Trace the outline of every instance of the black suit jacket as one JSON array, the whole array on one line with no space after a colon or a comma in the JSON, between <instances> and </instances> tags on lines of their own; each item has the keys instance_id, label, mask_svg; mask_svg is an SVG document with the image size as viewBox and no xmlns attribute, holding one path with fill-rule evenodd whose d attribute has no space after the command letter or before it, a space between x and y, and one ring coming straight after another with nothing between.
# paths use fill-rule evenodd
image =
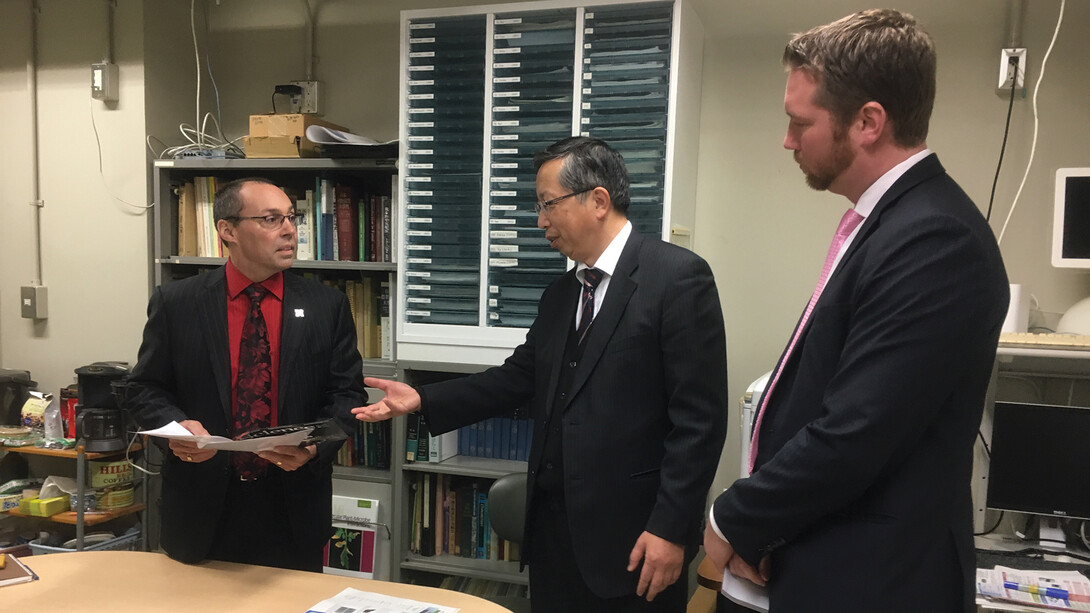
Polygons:
<instances>
[{"instance_id":1,"label":"black suit jacket","mask_svg":"<svg viewBox=\"0 0 1090 613\"><path fill-rule=\"evenodd\" d=\"M231 387L227 325L225 268L219 269L157 288L150 299L142 345L130 381L127 403L141 428L157 428L172 421L199 420L212 435L231 436ZM356 427L350 409L363 404L362 361L356 347L356 335L346 296L325 285L285 272L277 405L278 424L282 425L335 417L349 433ZM173 558L193 563L207 556L220 515L231 471L229 452L220 452L204 463L186 463L167 451L162 473L161 545ZM295 541L302 547L322 547L331 533L331 464L340 442L318 444L319 456L296 471L284 471L283 502L290 510Z\"/></svg>"},{"instance_id":2,"label":"black suit jacket","mask_svg":"<svg viewBox=\"0 0 1090 613\"><path fill-rule=\"evenodd\" d=\"M972 611L975 570L970 487L973 445L980 421L1002 321L1008 306L1009 286L994 235L975 206L932 155L921 160L892 185L868 217L825 288L772 393L761 428L754 475L737 482L714 502L714 520L739 554L752 565L772 551L771 603L773 611Z\"/></svg>"},{"instance_id":3,"label":"black suit jacket","mask_svg":"<svg viewBox=\"0 0 1090 613\"><path fill-rule=\"evenodd\" d=\"M633 232L626 244L575 371L568 399L556 404L556 386L581 289L572 269L547 288L539 302L539 313L525 340L502 365L472 376L422 387L423 408L430 431L440 433L528 404L535 429L529 461L528 493L532 494L543 451L543 434L559 420L563 429L565 499L577 564L588 586L601 598L633 594L639 574L626 572L628 555L643 530L674 542L692 546L699 542L706 495L717 466L726 428L726 359L723 317L713 276L706 262L688 250ZM525 536L523 553L533 564L533 533ZM530 514L536 501L529 497Z\"/></svg>"}]
</instances>

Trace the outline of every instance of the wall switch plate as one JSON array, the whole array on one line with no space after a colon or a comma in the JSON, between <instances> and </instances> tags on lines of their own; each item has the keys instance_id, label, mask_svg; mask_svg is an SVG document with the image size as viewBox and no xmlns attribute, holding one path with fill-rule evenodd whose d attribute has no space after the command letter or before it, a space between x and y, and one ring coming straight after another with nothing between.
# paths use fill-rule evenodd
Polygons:
<instances>
[{"instance_id":1,"label":"wall switch plate","mask_svg":"<svg viewBox=\"0 0 1090 613\"><path fill-rule=\"evenodd\" d=\"M21 314L23 318L38 319L47 319L47 287L39 285L33 286L24 286L20 288L21 306Z\"/></svg>"},{"instance_id":2,"label":"wall switch plate","mask_svg":"<svg viewBox=\"0 0 1090 613\"><path fill-rule=\"evenodd\" d=\"M114 102L118 101L118 92L119 70L116 64L106 62L92 63L91 92L92 98L101 100L105 102Z\"/></svg>"},{"instance_id":3,"label":"wall switch plate","mask_svg":"<svg viewBox=\"0 0 1090 613\"><path fill-rule=\"evenodd\" d=\"M291 100L292 105L299 113L320 115L321 113L319 102L319 81L291 81L291 84L301 87L303 91L298 97L293 96Z\"/></svg>"},{"instance_id":4,"label":"wall switch plate","mask_svg":"<svg viewBox=\"0 0 1090 613\"><path fill-rule=\"evenodd\" d=\"M1016 89L1024 88L1024 79L1026 67L1026 48L1004 48L1001 52L998 88L1002 90L1009 90L1013 84ZM1012 58L1016 59L1017 63L1012 63Z\"/></svg>"}]
</instances>

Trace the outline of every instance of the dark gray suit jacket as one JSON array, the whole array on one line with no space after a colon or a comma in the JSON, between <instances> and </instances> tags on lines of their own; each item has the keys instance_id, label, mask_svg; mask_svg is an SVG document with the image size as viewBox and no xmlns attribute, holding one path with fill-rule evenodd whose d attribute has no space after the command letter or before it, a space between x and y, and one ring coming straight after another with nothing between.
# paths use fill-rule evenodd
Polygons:
<instances>
[{"instance_id":1,"label":"dark gray suit jacket","mask_svg":"<svg viewBox=\"0 0 1090 613\"><path fill-rule=\"evenodd\" d=\"M714 504L714 521L744 560L754 565L772 551L771 605L773 611L832 611L939 612L972 611L975 570L970 489L973 447L984 404L1000 330L1008 305L1008 283L994 235L976 207L931 154L912 167L883 195L829 280L772 393L761 428L755 473L724 492Z\"/></svg>"},{"instance_id":2,"label":"dark gray suit jacket","mask_svg":"<svg viewBox=\"0 0 1090 613\"><path fill-rule=\"evenodd\" d=\"M529 462L528 492L532 493L542 456L543 433L559 419L562 423L566 506L577 564L589 587L601 598L634 594L639 574L626 572L628 555L643 530L671 541L691 546L699 543L705 499L718 464L726 427L726 357L723 318L713 274L705 261L688 250L633 232L625 247L574 374L574 383L559 415L554 411L556 386L580 291L573 269L546 288L539 304L539 313L525 340L503 364L472 376L422 387L423 410L431 432L440 433L528 404L535 428ZM526 534L523 552L532 565L534 534ZM529 498L530 514L536 501Z\"/></svg>"},{"instance_id":3,"label":"dark gray suit jacket","mask_svg":"<svg viewBox=\"0 0 1090 613\"><path fill-rule=\"evenodd\" d=\"M175 420L198 419L212 435L231 436L231 387L227 325L225 268L221 268L157 288L150 299L143 340L131 379L127 402L141 428L156 428ZM350 409L363 404L362 361L356 347L356 335L346 296L328 286L285 272L278 383L278 424L283 425L336 417L347 433L356 429ZM211 546L231 472L228 452L221 452L204 463L185 463L168 452L162 470L161 545L173 558L192 563L205 558ZM299 546L321 548L331 533L331 463L341 442L319 444L319 457L297 470L284 473L283 501L291 511L294 536Z\"/></svg>"}]
</instances>

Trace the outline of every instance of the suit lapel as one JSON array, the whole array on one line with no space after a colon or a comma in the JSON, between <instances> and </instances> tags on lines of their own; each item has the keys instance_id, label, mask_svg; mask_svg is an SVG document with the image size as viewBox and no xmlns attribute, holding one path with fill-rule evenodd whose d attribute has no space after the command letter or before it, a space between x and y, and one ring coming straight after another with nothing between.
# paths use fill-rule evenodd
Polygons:
<instances>
[{"instance_id":1,"label":"suit lapel","mask_svg":"<svg viewBox=\"0 0 1090 613\"><path fill-rule=\"evenodd\" d=\"M845 264L849 261L880 224L881 217L885 212L898 203L902 195L922 182L945 172L944 168L938 160L936 155L932 153L910 168L885 192L861 226L857 235L848 248L830 277L826 281L825 289L836 279L845 268ZM806 321L804 327L799 336L800 342L810 326L812 318ZM791 357L797 356L799 352L795 351Z\"/></svg>"},{"instance_id":2,"label":"suit lapel","mask_svg":"<svg viewBox=\"0 0 1090 613\"><path fill-rule=\"evenodd\" d=\"M903 194L923 181L945 172L936 155L932 153L910 168L892 185L881 198L863 224L858 234L844 254L839 265L827 282L832 282L843 268L843 264L849 260L879 224L882 214L896 203Z\"/></svg>"},{"instance_id":3,"label":"suit lapel","mask_svg":"<svg viewBox=\"0 0 1090 613\"><path fill-rule=\"evenodd\" d=\"M296 317L296 309L303 311L303 317L307 316L303 309L304 297L297 283L297 278L289 272L285 272L283 276L284 280L284 289L281 318L281 331L277 399L277 415L282 417L284 413L285 399L288 395L291 382L294 378L285 374L293 372L296 368L295 364L298 351L285 351L285 347L300 347L305 346L304 339L303 318Z\"/></svg>"},{"instance_id":4,"label":"suit lapel","mask_svg":"<svg viewBox=\"0 0 1090 613\"><path fill-rule=\"evenodd\" d=\"M562 359L569 333L569 327L573 325L574 315L580 296L581 288L573 270L565 274L562 284L562 290L556 304L542 305L544 312L557 314L553 317L550 317L542 335L544 346L542 350L543 363L552 365L546 390L545 406L546 416L550 415L554 404L561 368L557 366Z\"/></svg>"},{"instance_id":5,"label":"suit lapel","mask_svg":"<svg viewBox=\"0 0 1090 613\"><path fill-rule=\"evenodd\" d=\"M205 346L209 348L209 358L215 378L215 383L227 424L231 424L230 379L230 365L226 308L226 292L225 269L222 267L206 274L205 290L200 298L198 309L198 315L200 323L200 332L205 338Z\"/></svg>"},{"instance_id":6,"label":"suit lapel","mask_svg":"<svg viewBox=\"0 0 1090 613\"><path fill-rule=\"evenodd\" d=\"M569 403L578 393L587 380L611 340L638 285L631 277L638 267L638 256L644 237L633 230L623 250L617 266L610 280L605 299L593 321L582 356L575 371L569 396Z\"/></svg>"}]
</instances>

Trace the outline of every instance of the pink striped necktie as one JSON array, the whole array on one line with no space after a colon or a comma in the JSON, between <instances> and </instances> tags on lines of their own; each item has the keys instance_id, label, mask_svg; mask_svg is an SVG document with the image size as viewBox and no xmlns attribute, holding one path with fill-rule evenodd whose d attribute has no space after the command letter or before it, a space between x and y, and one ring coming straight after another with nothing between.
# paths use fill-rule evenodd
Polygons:
<instances>
[{"instance_id":1,"label":"pink striped necktie","mask_svg":"<svg viewBox=\"0 0 1090 613\"><path fill-rule=\"evenodd\" d=\"M763 417L773 390L812 312L814 307L824 288L839 252L845 241L864 218L853 209L848 209L843 216L827 254L818 282L801 319L796 328L793 336L780 364L763 395L757 417L753 426L749 456L749 470L752 474L757 454L759 435Z\"/></svg>"}]
</instances>

